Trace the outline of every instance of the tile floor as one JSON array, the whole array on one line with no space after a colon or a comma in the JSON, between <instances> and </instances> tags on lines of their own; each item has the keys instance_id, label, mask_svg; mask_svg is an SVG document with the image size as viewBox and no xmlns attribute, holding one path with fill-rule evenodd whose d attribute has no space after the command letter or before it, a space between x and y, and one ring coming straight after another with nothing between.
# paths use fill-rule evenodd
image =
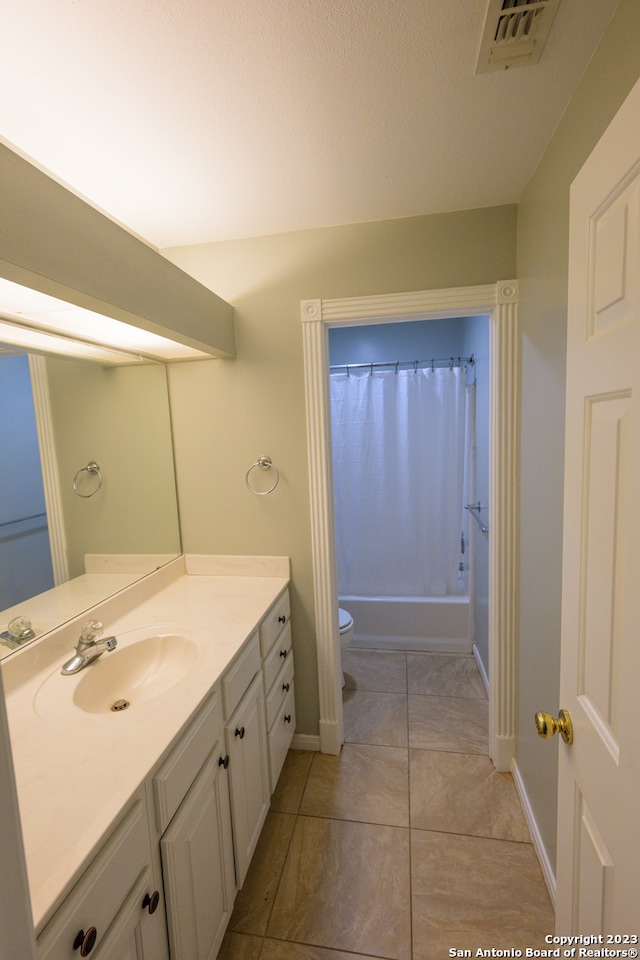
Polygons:
<instances>
[{"instance_id":1,"label":"tile floor","mask_svg":"<svg viewBox=\"0 0 640 960\"><path fill-rule=\"evenodd\" d=\"M473 657L357 650L347 652L344 700L345 744L340 757L290 750L246 883L239 895L218 960L445 960L452 950L545 947L544 936L554 930L554 915L510 775L495 773L487 755L488 702Z\"/></svg>"}]
</instances>

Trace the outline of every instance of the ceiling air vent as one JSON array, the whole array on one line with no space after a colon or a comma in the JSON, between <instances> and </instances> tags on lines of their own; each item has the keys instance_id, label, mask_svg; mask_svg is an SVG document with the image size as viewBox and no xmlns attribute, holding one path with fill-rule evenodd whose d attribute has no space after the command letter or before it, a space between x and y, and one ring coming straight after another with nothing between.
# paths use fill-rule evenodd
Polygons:
<instances>
[{"instance_id":1,"label":"ceiling air vent","mask_svg":"<svg viewBox=\"0 0 640 960\"><path fill-rule=\"evenodd\" d=\"M560 0L490 0L475 74L521 66L529 66L538 63Z\"/></svg>"}]
</instances>

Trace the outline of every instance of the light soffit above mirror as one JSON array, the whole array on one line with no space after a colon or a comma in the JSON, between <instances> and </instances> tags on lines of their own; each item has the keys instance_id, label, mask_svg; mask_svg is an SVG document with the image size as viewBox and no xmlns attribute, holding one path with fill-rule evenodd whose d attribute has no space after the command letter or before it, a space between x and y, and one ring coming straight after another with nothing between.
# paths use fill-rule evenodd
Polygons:
<instances>
[{"instance_id":1,"label":"light soffit above mirror","mask_svg":"<svg viewBox=\"0 0 640 960\"><path fill-rule=\"evenodd\" d=\"M131 364L152 360L162 362L208 358L209 354L168 338L64 301L0 277L0 342L35 352L46 352L98 361L107 364Z\"/></svg>"},{"instance_id":2,"label":"light soffit above mirror","mask_svg":"<svg viewBox=\"0 0 640 960\"><path fill-rule=\"evenodd\" d=\"M74 322L75 332L67 335L89 341L95 340L96 315L150 334L181 345L196 354L172 356L161 356L134 347L130 352L162 359L190 359L197 355L209 357L235 357L234 308L143 242L5 145L0 143L0 179L4 185L0 197L0 277L63 302L64 308L56 313L66 313ZM34 319L27 319L22 308L11 314L0 300L0 313L30 327ZM69 309L69 304L93 315ZM114 346L105 336L102 345ZM52 324L51 314L47 326Z\"/></svg>"}]
</instances>

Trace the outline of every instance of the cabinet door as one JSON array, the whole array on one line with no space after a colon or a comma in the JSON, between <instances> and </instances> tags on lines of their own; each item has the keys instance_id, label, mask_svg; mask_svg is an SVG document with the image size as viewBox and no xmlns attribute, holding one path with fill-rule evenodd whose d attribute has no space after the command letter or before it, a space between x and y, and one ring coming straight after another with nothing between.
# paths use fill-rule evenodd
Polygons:
<instances>
[{"instance_id":1,"label":"cabinet door","mask_svg":"<svg viewBox=\"0 0 640 960\"><path fill-rule=\"evenodd\" d=\"M289 689L280 707L278 714L268 735L268 743L270 778L270 790L274 792L289 748L292 740L296 725L295 706L295 696L292 680L288 685Z\"/></svg>"},{"instance_id":2,"label":"cabinet door","mask_svg":"<svg viewBox=\"0 0 640 960\"><path fill-rule=\"evenodd\" d=\"M213 960L216 956L230 917L236 892L234 871L227 771L219 749L215 749L203 767L161 841L161 847L171 960Z\"/></svg>"},{"instance_id":3,"label":"cabinet door","mask_svg":"<svg viewBox=\"0 0 640 960\"><path fill-rule=\"evenodd\" d=\"M270 802L269 781L263 688L262 678L259 674L249 687L237 709L225 727L227 749L230 759L229 774L237 885L241 887L268 811Z\"/></svg>"},{"instance_id":4,"label":"cabinet door","mask_svg":"<svg viewBox=\"0 0 640 960\"><path fill-rule=\"evenodd\" d=\"M137 912L142 913L141 905L145 892L153 893L158 885L153 885L146 806L143 795L139 793L135 797L74 888L68 895L38 938L38 955L41 960L76 960L82 951L98 958L103 950L110 949L115 928L120 929L123 923L123 909L135 902ZM150 919L162 929L161 909ZM132 896L144 879L149 889ZM157 952L160 959L166 956L166 933L164 953ZM85 940L83 944L76 947L76 942Z\"/></svg>"},{"instance_id":5,"label":"cabinet door","mask_svg":"<svg viewBox=\"0 0 640 960\"><path fill-rule=\"evenodd\" d=\"M157 888L154 884L151 868L147 868L140 877L124 902L116 918L95 955L95 960L156 960L168 957L166 938L166 930L161 911L149 911L149 901Z\"/></svg>"}]
</instances>

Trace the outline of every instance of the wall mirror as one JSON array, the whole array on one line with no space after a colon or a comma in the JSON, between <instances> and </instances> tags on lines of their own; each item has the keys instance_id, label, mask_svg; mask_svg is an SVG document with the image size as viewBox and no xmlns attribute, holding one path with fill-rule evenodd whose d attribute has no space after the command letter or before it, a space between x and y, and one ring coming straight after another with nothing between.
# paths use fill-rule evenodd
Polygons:
<instances>
[{"instance_id":1,"label":"wall mirror","mask_svg":"<svg viewBox=\"0 0 640 960\"><path fill-rule=\"evenodd\" d=\"M0 346L0 448L3 452L0 474L0 635L16 617L27 616L37 639L181 553L166 367L159 362L116 366L51 356L33 356ZM18 627L14 624L8 638L0 639L0 659L25 647L11 641Z\"/></svg>"}]
</instances>

